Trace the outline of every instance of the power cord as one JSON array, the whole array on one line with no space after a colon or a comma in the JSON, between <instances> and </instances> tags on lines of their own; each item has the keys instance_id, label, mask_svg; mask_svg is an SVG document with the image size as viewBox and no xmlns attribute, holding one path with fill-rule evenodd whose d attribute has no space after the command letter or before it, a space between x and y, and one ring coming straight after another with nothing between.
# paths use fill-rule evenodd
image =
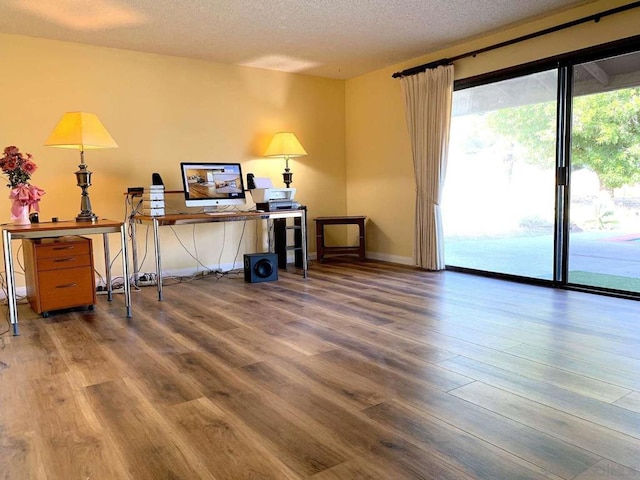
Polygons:
<instances>
[{"instance_id":1,"label":"power cord","mask_svg":"<svg viewBox=\"0 0 640 480\"><path fill-rule=\"evenodd\" d=\"M189 281L195 279L206 278L215 274L217 278L221 278L226 275L235 273L241 270L231 268L226 271L222 270L221 265L227 238L226 231L226 222L223 222L223 234L217 268L213 269L202 263L199 258L198 246L196 238L196 224L193 225L192 234L193 254L184 243L172 225L170 228L178 242L189 256L195 260L196 264L196 270L194 274L183 276L176 276L163 273L162 277L164 282L168 280L175 283L165 283L167 285ZM142 203L142 198L134 205L134 195L125 195L125 220L128 220L129 227L128 234L133 249L133 237L132 233L134 216L139 213ZM158 279L156 273L142 273L138 272L138 283L142 282L148 284L144 286L156 285ZM144 250L142 260L138 262L138 265L144 265L149 251L149 237L150 229L147 224L145 233ZM232 265L236 264L240 251L246 230L247 221L244 220L241 234L233 261ZM224 208L224 211L242 211L236 207ZM130 283L136 287L133 275ZM128 213L130 208L132 213ZM256 235L256 245L258 240Z\"/></svg>"},{"instance_id":2,"label":"power cord","mask_svg":"<svg viewBox=\"0 0 640 480\"><path fill-rule=\"evenodd\" d=\"M8 288L5 277L6 272L0 272L0 286L5 296L3 304L8 306ZM0 336L4 335L11 331L12 326L9 317L9 312L8 307L5 314L5 319L7 323L7 328L0 332ZM23 295L23 296L16 295L16 304L27 304L27 297ZM21 271L16 273L22 273ZM4 342L3 347L4 349Z\"/></svg>"},{"instance_id":3,"label":"power cord","mask_svg":"<svg viewBox=\"0 0 640 480\"><path fill-rule=\"evenodd\" d=\"M193 255L185 245L178 235L173 226L170 226L170 228L179 243L187 254L196 261L197 267L200 266L207 272L217 272L216 270L212 270L208 267L199 261L198 257ZM195 230L196 225L194 225L192 230ZM196 271L196 275L200 272ZM195 243L195 236L194 241Z\"/></svg>"}]
</instances>

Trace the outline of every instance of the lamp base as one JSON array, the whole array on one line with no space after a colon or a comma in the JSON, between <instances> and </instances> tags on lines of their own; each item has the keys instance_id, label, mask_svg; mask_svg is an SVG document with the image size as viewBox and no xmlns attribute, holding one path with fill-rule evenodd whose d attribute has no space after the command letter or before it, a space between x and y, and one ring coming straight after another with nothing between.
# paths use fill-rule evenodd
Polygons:
<instances>
[{"instance_id":1,"label":"lamp base","mask_svg":"<svg viewBox=\"0 0 640 480\"><path fill-rule=\"evenodd\" d=\"M80 206L80 212L76 218L76 222L94 222L99 218L92 211L90 198L88 193L88 189L91 185L91 178L92 172L88 170L86 165L84 162L84 152L81 150L81 164L78 166L79 170L75 172L77 184L82 190Z\"/></svg>"},{"instance_id":2,"label":"lamp base","mask_svg":"<svg viewBox=\"0 0 640 480\"><path fill-rule=\"evenodd\" d=\"M283 180L286 186L286 188L290 188L289 187L292 182L293 171L291 173L289 169L285 169L285 172L283 172Z\"/></svg>"},{"instance_id":3,"label":"lamp base","mask_svg":"<svg viewBox=\"0 0 640 480\"><path fill-rule=\"evenodd\" d=\"M90 213L81 213L77 216L75 220L78 222L95 222L98 218L99 217L92 212L88 212Z\"/></svg>"}]
</instances>

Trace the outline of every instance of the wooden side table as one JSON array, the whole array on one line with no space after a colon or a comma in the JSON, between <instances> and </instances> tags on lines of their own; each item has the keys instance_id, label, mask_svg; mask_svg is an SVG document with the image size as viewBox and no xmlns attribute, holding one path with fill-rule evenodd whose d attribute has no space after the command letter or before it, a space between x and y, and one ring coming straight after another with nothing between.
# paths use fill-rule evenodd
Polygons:
<instances>
[{"instance_id":1,"label":"wooden side table","mask_svg":"<svg viewBox=\"0 0 640 480\"><path fill-rule=\"evenodd\" d=\"M358 255L359 259L365 261L365 224L366 216L331 216L329 217L317 217L313 220L316 222L317 261L322 262L326 254L353 254ZM348 225L350 224L357 225L359 229L359 244L355 246L326 246L324 236L324 227L327 225Z\"/></svg>"}]
</instances>

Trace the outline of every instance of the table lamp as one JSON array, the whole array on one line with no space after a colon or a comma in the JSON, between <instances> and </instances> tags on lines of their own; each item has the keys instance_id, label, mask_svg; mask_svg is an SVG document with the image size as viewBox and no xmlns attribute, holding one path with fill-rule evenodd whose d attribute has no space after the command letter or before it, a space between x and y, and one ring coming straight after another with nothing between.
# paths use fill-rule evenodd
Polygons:
<instances>
[{"instance_id":1,"label":"table lamp","mask_svg":"<svg viewBox=\"0 0 640 480\"><path fill-rule=\"evenodd\" d=\"M286 186L288 188L292 182L292 176L293 174L290 170L288 162L290 158L305 156L308 155L293 132L280 132L275 134L264 155L267 157L284 157L286 162L285 170L283 173L283 179Z\"/></svg>"},{"instance_id":2,"label":"table lamp","mask_svg":"<svg viewBox=\"0 0 640 480\"><path fill-rule=\"evenodd\" d=\"M88 189L91 184L91 171L87 170L84 158L84 151L88 149L117 148L118 146L95 114L82 112L66 112L56 126L44 145L62 148L79 149L81 160L79 170L75 172L77 184L82 190L80 214L76 217L76 221L95 221L98 217L92 212Z\"/></svg>"}]
</instances>

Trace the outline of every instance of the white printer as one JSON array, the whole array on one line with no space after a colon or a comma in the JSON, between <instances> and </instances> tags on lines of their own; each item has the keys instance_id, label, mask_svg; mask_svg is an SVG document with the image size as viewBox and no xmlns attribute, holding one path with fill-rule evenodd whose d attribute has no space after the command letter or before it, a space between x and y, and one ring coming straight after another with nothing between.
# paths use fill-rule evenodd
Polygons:
<instances>
[{"instance_id":1,"label":"white printer","mask_svg":"<svg viewBox=\"0 0 640 480\"><path fill-rule=\"evenodd\" d=\"M296 188L277 188L273 187L270 180L265 178L259 179L255 179L256 188L250 190L253 199L258 210L271 211L296 209L300 208L300 204L294 200L296 191Z\"/></svg>"}]
</instances>

